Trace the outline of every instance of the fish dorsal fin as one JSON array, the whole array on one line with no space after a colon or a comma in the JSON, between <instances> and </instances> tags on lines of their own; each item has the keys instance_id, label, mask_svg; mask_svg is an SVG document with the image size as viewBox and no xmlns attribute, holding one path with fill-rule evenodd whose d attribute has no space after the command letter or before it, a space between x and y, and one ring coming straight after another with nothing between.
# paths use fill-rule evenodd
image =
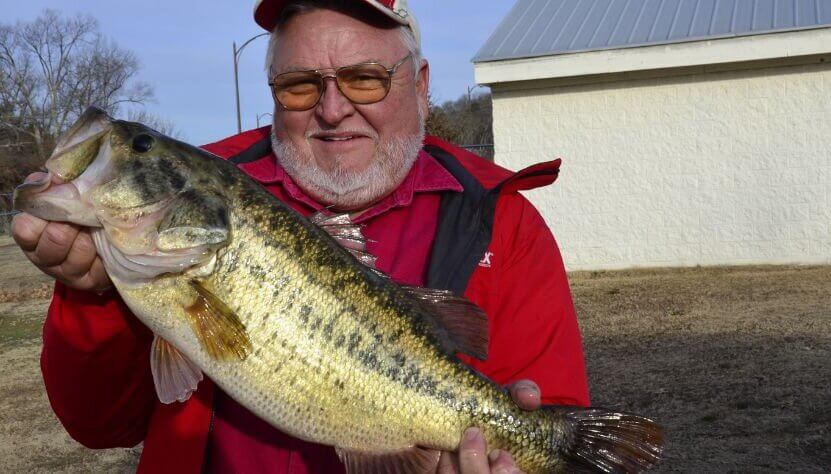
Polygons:
<instances>
[{"instance_id":1,"label":"fish dorsal fin","mask_svg":"<svg viewBox=\"0 0 831 474\"><path fill-rule=\"evenodd\" d=\"M484 312L472 302L449 291L410 286L401 286L403 290L418 301L439 328L439 335L448 353L461 352L481 360L486 360L488 348L488 321ZM389 276L376 269L376 258L365 249L367 240L362 233L361 226L352 223L349 214L330 214L324 209L310 216L310 221L325 231L361 262L380 276L389 279Z\"/></svg>"},{"instance_id":2,"label":"fish dorsal fin","mask_svg":"<svg viewBox=\"0 0 831 474\"><path fill-rule=\"evenodd\" d=\"M412 297L419 301L435 324L444 330L440 337L445 343L445 349L450 353L461 352L481 360L487 359L489 337L487 316L479 307L466 298L457 296L449 291L410 286L400 287ZM361 226L352 223L349 214L330 214L324 209L310 216L309 220L325 231L361 262L383 278L391 279L376 267L376 257L368 252L366 248L367 239L362 234Z\"/></svg>"},{"instance_id":3,"label":"fish dorsal fin","mask_svg":"<svg viewBox=\"0 0 831 474\"><path fill-rule=\"evenodd\" d=\"M150 365L156 391L161 402L167 404L186 401L196 389L198 384L203 378L201 370L192 362L168 342L159 336L155 336L151 346L151 356Z\"/></svg>"},{"instance_id":4,"label":"fish dorsal fin","mask_svg":"<svg viewBox=\"0 0 831 474\"><path fill-rule=\"evenodd\" d=\"M412 297L419 301L426 310L427 315L433 319L437 325L446 332L445 348L451 353L460 352L482 360L487 359L489 339L489 327L487 317L483 310L466 298L458 296L449 291L411 286L400 287Z\"/></svg>"},{"instance_id":5,"label":"fish dorsal fin","mask_svg":"<svg viewBox=\"0 0 831 474\"><path fill-rule=\"evenodd\" d=\"M194 190L189 190L177 195L175 202L159 225L157 243L158 248L163 251L174 251L204 246L214 246L219 245L227 241L230 233L229 226L229 214L226 202L221 196L205 193L199 193Z\"/></svg>"},{"instance_id":6,"label":"fish dorsal fin","mask_svg":"<svg viewBox=\"0 0 831 474\"><path fill-rule=\"evenodd\" d=\"M376 257L367 251L367 245L368 240L363 235L361 225L353 223L349 214L344 213L338 214L331 214L325 209L310 216L309 220L326 232L332 237L345 249L358 259L363 264L371 269L376 270Z\"/></svg>"},{"instance_id":7,"label":"fish dorsal fin","mask_svg":"<svg viewBox=\"0 0 831 474\"><path fill-rule=\"evenodd\" d=\"M440 452L436 450L424 449L417 446L399 451L379 453L372 453L353 451L340 448L335 449L348 474L423 474L435 472L439 460Z\"/></svg>"},{"instance_id":8,"label":"fish dorsal fin","mask_svg":"<svg viewBox=\"0 0 831 474\"><path fill-rule=\"evenodd\" d=\"M225 361L244 360L252 349L252 345L244 326L235 313L223 302L196 280L191 280L190 284L197 294L196 299L192 305L185 309L192 328L203 348L213 359Z\"/></svg>"}]
</instances>

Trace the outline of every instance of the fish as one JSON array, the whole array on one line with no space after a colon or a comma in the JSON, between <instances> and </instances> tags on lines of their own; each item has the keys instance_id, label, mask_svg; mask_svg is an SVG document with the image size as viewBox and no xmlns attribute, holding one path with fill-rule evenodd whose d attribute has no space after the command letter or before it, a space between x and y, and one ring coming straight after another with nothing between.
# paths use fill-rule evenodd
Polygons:
<instances>
[{"instance_id":1,"label":"fish","mask_svg":"<svg viewBox=\"0 0 831 474\"><path fill-rule=\"evenodd\" d=\"M225 160L138 123L115 119L91 106L61 139L47 162L45 178L18 186L14 196L14 208L41 218L89 227L99 254L115 288L129 308L154 333L150 364L157 393L163 404L187 401L205 375L243 406L278 429L294 437L335 447L348 472L432 472L442 451L456 451L467 427L480 427L490 449L508 450L521 470L530 473L548 473L587 469L599 472L637 472L653 467L661 457L664 440L660 426L645 417L598 408L545 406L532 412L520 409L503 388L460 362L458 352L486 359L488 339L487 316L472 302L446 291L398 285L377 270L360 230L347 215L325 209L309 218L301 216Z\"/></svg>"}]
</instances>

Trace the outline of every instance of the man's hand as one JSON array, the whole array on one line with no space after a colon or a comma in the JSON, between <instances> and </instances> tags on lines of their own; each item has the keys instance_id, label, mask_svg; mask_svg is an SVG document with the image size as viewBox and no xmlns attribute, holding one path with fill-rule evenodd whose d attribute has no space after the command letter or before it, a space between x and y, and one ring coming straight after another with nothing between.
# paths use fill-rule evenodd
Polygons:
<instances>
[{"instance_id":1,"label":"man's hand","mask_svg":"<svg viewBox=\"0 0 831 474\"><path fill-rule=\"evenodd\" d=\"M442 452L436 473L443 474L483 474L494 473L505 474L522 472L516 465L510 453L499 450L488 451L487 446L481 431L477 428L469 428L465 432L457 453ZM531 380L520 380L508 386L509 391L513 400L520 408L530 411L538 409L541 404L541 396L538 386Z\"/></svg>"},{"instance_id":2,"label":"man's hand","mask_svg":"<svg viewBox=\"0 0 831 474\"><path fill-rule=\"evenodd\" d=\"M12 222L12 236L28 259L42 271L70 287L82 290L102 292L111 286L111 282L104 269L103 264L98 256L89 231L70 224L45 221L24 212L15 216ZM43 173L35 173L26 178L27 182L43 177Z\"/></svg>"}]
</instances>

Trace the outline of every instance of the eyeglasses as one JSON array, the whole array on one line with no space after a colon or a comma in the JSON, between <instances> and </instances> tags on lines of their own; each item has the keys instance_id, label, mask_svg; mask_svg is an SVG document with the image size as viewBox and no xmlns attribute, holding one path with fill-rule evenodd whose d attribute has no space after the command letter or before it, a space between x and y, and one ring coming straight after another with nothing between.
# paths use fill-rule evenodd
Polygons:
<instances>
[{"instance_id":1,"label":"eyeglasses","mask_svg":"<svg viewBox=\"0 0 831 474\"><path fill-rule=\"evenodd\" d=\"M376 62L370 62L336 68L333 73L324 74L320 71L332 70L332 68L314 70L287 72L274 76L269 83L275 100L280 104L283 109L290 111L301 111L308 110L316 106L320 100L326 87L326 79L331 78L335 79L338 89L347 99L356 104L371 104L381 101L388 95L391 85L391 79L397 70L413 54L410 53L389 69Z\"/></svg>"}]
</instances>

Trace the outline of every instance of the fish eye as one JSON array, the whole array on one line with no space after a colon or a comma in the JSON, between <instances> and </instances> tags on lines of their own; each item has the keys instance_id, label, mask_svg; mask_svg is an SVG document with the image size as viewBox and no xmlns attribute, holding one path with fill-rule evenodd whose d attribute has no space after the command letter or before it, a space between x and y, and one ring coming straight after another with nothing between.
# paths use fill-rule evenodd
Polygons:
<instances>
[{"instance_id":1,"label":"fish eye","mask_svg":"<svg viewBox=\"0 0 831 474\"><path fill-rule=\"evenodd\" d=\"M133 138L131 146L133 150L140 153L144 153L150 151L154 144L154 139L151 135L144 133L138 135Z\"/></svg>"}]
</instances>

